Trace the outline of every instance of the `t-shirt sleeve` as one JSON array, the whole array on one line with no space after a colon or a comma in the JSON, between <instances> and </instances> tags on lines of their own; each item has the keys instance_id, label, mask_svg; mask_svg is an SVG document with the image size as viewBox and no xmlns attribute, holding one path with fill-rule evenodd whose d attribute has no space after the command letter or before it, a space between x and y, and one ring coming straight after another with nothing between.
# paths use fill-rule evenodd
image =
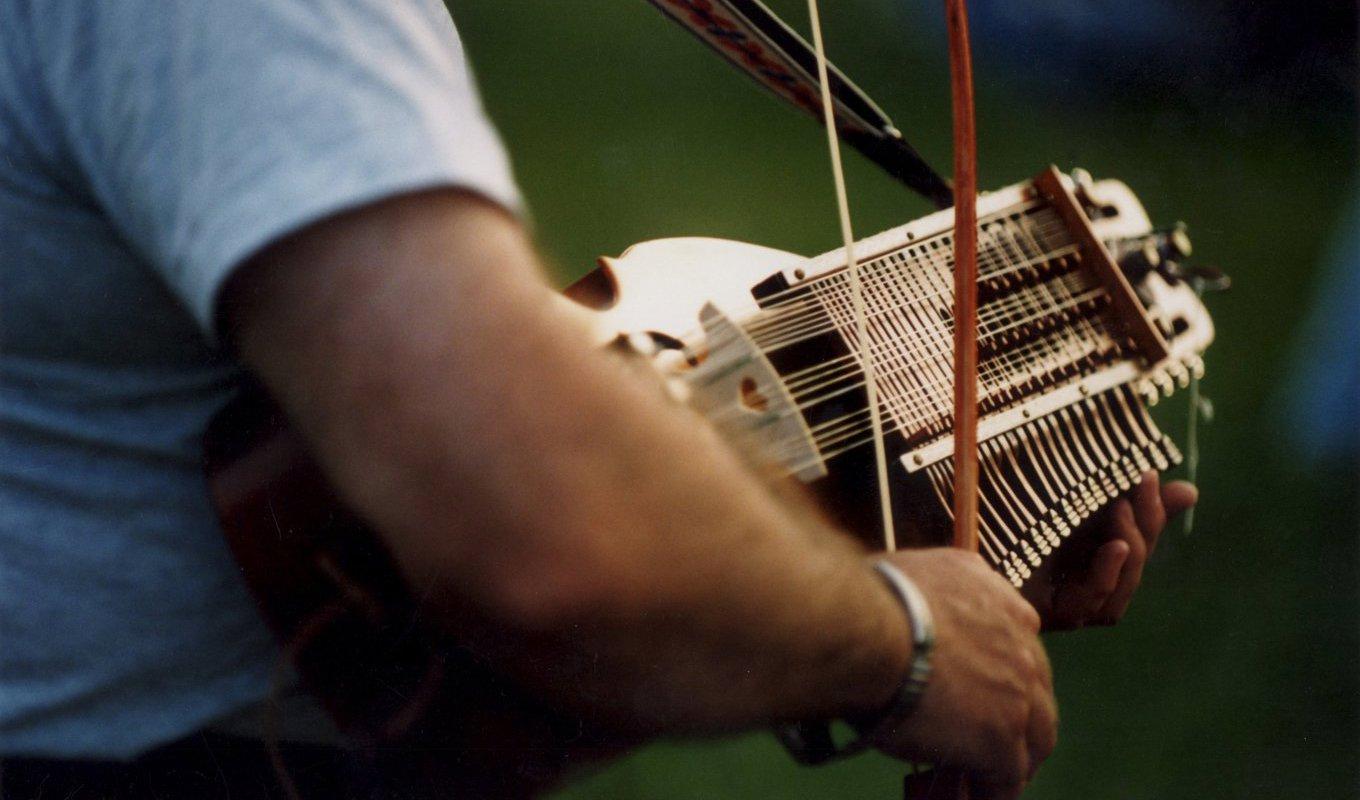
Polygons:
<instances>
[{"instance_id":1,"label":"t-shirt sleeve","mask_svg":"<svg viewBox=\"0 0 1360 800\"><path fill-rule=\"evenodd\" d=\"M440 0L120 0L107 3L53 2L40 51L52 104L84 187L126 240L160 273L211 337L217 292L234 267L271 242L311 222L392 195L435 186L462 186L518 212L520 202L502 146L482 109L452 21Z\"/></svg>"}]
</instances>

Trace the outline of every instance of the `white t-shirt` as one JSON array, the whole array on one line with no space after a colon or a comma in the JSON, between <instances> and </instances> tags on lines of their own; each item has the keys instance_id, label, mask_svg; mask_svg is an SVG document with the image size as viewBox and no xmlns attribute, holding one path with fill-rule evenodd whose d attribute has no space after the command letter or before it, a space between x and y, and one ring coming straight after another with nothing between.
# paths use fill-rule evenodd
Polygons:
<instances>
[{"instance_id":1,"label":"white t-shirt","mask_svg":"<svg viewBox=\"0 0 1360 800\"><path fill-rule=\"evenodd\" d=\"M214 302L224 279L247 257L301 225L392 195L435 186L464 186L514 209L520 202L503 151L481 108L452 21L440 0L8 0L0 5L0 755L126 757L194 730L264 696L277 652L234 568L209 507L202 476L200 441L206 422L233 392L240 373L211 342Z\"/></svg>"}]
</instances>

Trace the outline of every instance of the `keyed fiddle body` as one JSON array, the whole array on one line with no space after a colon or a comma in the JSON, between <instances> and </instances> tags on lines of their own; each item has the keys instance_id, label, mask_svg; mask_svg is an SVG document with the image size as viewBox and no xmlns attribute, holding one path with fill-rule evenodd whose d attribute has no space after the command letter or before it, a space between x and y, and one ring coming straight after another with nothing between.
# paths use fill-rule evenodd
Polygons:
<instances>
[{"instance_id":1,"label":"keyed fiddle body","mask_svg":"<svg viewBox=\"0 0 1360 800\"><path fill-rule=\"evenodd\" d=\"M1180 450L1157 428L1146 407L1203 372L1202 354L1213 338L1213 325L1195 290L1140 256L1159 241L1141 204L1123 183L1074 181L1051 170L1028 182L984 196L979 202L979 341L980 541L982 554L1017 586L1028 580L1084 521L1136 484L1140 473L1180 463ZM620 336L651 358L676 392L753 457L811 485L831 514L872 544L879 528L872 514L874 485L867 456L872 442L863 363L840 249L811 259L766 248L708 239L672 239L639 244L574 285L566 294L592 310L589 321L601 340ZM952 497L952 215L947 210L857 242L875 377L892 475L893 514L907 544L946 543Z\"/></svg>"}]
</instances>

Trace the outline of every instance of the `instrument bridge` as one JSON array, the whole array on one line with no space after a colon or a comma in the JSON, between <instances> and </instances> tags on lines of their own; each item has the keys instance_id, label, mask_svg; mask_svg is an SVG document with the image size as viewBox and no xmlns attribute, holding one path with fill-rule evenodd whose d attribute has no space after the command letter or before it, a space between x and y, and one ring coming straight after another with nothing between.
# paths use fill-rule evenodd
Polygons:
<instances>
[{"instance_id":1,"label":"instrument bridge","mask_svg":"<svg viewBox=\"0 0 1360 800\"><path fill-rule=\"evenodd\" d=\"M709 354L685 378L689 391L688 401L743 453L758 454L806 483L826 475L826 468L809 428L783 380L748 332L711 303L701 308L700 319Z\"/></svg>"}]
</instances>

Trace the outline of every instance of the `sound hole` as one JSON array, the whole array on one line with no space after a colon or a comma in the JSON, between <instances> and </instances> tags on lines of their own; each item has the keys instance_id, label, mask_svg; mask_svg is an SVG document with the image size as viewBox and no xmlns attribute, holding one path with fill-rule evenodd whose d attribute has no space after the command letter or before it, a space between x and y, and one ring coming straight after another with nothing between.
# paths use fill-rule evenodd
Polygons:
<instances>
[{"instance_id":1,"label":"sound hole","mask_svg":"<svg viewBox=\"0 0 1360 800\"><path fill-rule=\"evenodd\" d=\"M745 408L758 412L763 412L769 409L769 399L761 393L755 380L747 376L741 382L739 388L740 401Z\"/></svg>"}]
</instances>

